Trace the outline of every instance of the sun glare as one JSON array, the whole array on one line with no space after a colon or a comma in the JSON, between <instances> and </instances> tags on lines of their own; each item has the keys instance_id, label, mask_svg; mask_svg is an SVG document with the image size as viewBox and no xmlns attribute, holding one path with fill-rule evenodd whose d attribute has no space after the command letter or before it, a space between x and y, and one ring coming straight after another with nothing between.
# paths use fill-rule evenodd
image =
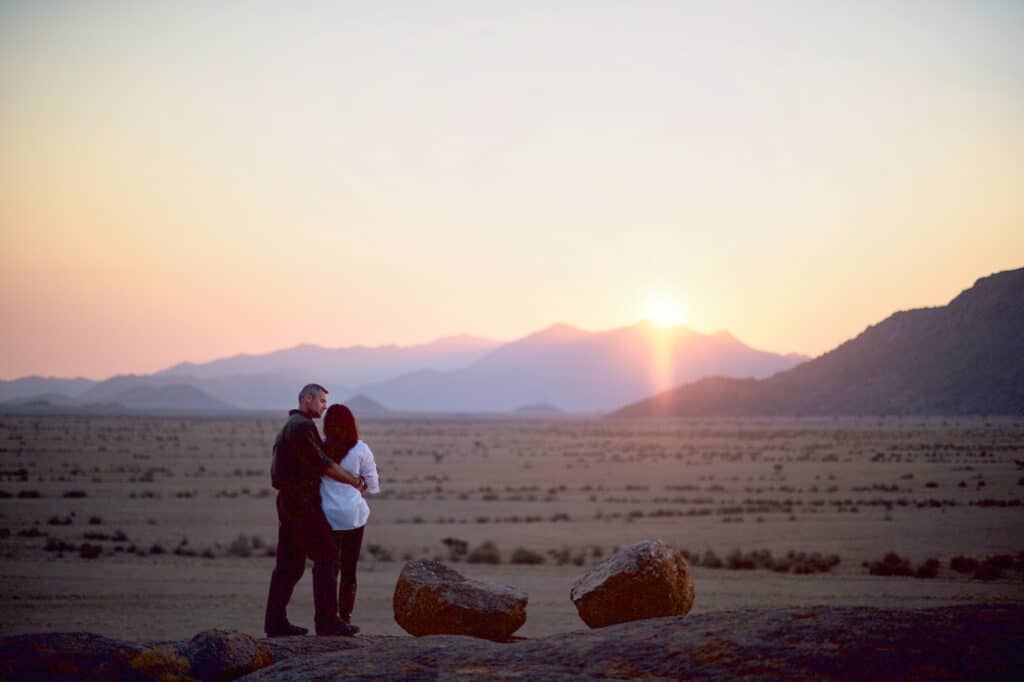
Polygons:
<instances>
[{"instance_id":1,"label":"sun glare","mask_svg":"<svg viewBox=\"0 0 1024 682\"><path fill-rule=\"evenodd\" d=\"M683 307L675 301L661 297L648 299L644 306L643 313L644 318L659 327L668 328L680 325L685 322L685 312Z\"/></svg>"}]
</instances>

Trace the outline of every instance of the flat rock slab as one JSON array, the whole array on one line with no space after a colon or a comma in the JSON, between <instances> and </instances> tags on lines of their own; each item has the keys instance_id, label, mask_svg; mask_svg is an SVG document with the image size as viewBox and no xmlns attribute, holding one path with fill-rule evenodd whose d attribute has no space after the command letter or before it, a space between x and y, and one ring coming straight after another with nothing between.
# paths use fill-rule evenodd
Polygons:
<instances>
[{"instance_id":1,"label":"flat rock slab","mask_svg":"<svg viewBox=\"0 0 1024 682\"><path fill-rule=\"evenodd\" d=\"M892 610L855 607L733 611L643 620L598 629L506 643L454 636L381 637L373 646L314 657L291 659L253 673L244 680L305 680L315 677L342 680L450 679L480 681L537 679L554 680L665 679L736 680L803 679L860 682L864 680L1024 680L1024 605L972 605L923 610Z\"/></svg>"},{"instance_id":2,"label":"flat rock slab","mask_svg":"<svg viewBox=\"0 0 1024 682\"><path fill-rule=\"evenodd\" d=\"M469 636L498 641L507 640L526 620L527 593L510 586L485 583L466 578L443 563L432 561L410 561L405 564L397 582L393 599L394 619L403 629L415 636L448 634Z\"/></svg>"},{"instance_id":3,"label":"flat rock slab","mask_svg":"<svg viewBox=\"0 0 1024 682\"><path fill-rule=\"evenodd\" d=\"M571 587L570 596L581 618L588 626L595 628L642 619L686 615L692 607L695 597L693 578L684 556L677 550L658 540L646 540L625 547L589 570Z\"/></svg>"},{"instance_id":4,"label":"flat rock slab","mask_svg":"<svg viewBox=\"0 0 1024 682\"><path fill-rule=\"evenodd\" d=\"M0 639L0 679L7 680L93 681L126 680L136 681L193 679L189 661L184 654L184 643L138 643L115 640L86 632L21 635Z\"/></svg>"},{"instance_id":5,"label":"flat rock slab","mask_svg":"<svg viewBox=\"0 0 1024 682\"><path fill-rule=\"evenodd\" d=\"M1024 604L976 604L923 610L878 609L855 607L728 611L636 621L604 628L505 643L460 636L323 638L308 637L261 641L277 656L276 663L239 678L248 681L451 679L478 681L538 679L550 680L671 679L727 680L743 679L884 680L1024 680ZM0 638L0 679L107 680L188 680L191 676L184 653L189 642L127 643L87 633L49 633Z\"/></svg>"}]
</instances>

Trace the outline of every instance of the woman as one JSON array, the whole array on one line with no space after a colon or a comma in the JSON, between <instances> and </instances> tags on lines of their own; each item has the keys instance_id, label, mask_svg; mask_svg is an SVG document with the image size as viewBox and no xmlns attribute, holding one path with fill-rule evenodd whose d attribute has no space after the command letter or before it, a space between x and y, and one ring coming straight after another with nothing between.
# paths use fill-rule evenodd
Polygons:
<instances>
[{"instance_id":1,"label":"woman","mask_svg":"<svg viewBox=\"0 0 1024 682\"><path fill-rule=\"evenodd\" d=\"M363 538L364 528L370 513L369 507L359 489L323 476L320 489L323 511L331 527L340 558L339 616L355 633L359 630L350 621L357 590L356 569ZM361 478L366 483L366 492L376 494L380 492L379 479L374 457L370 449L359 437L355 419L349 408L339 403L328 408L323 420L326 453L343 469Z\"/></svg>"}]
</instances>

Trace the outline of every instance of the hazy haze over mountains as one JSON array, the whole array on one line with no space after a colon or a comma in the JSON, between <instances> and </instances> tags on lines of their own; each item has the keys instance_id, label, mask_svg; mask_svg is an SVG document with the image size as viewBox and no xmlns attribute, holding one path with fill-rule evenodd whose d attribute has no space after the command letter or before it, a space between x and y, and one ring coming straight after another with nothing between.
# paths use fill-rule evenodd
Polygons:
<instances>
[{"instance_id":1,"label":"hazy haze over mountains","mask_svg":"<svg viewBox=\"0 0 1024 682\"><path fill-rule=\"evenodd\" d=\"M762 381L709 378L661 394L621 409L620 416L786 415L896 415L900 414L969 415L1024 415L1024 268L983 277L945 306L897 312L827 354Z\"/></svg>"},{"instance_id":2,"label":"hazy haze over mountains","mask_svg":"<svg viewBox=\"0 0 1024 682\"><path fill-rule=\"evenodd\" d=\"M334 400L343 401L356 394L392 410L440 412L512 411L527 405L545 404L556 410L601 412L679 383L710 374L763 377L797 363L801 356L782 356L750 349L725 332L706 335L683 328L663 329L644 323L605 332L588 332L562 323L506 344L470 336L449 337L421 346L330 349L306 345L261 355L241 355L200 364L182 363L154 374L117 376L101 382L39 378L0 383L7 399L38 399L42 393L67 395L67 401L51 394L50 404L120 405L141 409L181 409L183 396L193 396L192 409L238 408L255 409L285 409L294 405L299 386L313 380L327 385Z\"/></svg>"},{"instance_id":3,"label":"hazy haze over mountains","mask_svg":"<svg viewBox=\"0 0 1024 682\"><path fill-rule=\"evenodd\" d=\"M501 346L465 368L444 372L424 370L379 383L360 387L360 391L393 409L421 411L510 411L530 404L545 403L570 412L604 411L670 386L714 374L744 377L764 377L797 364L798 357L788 357L749 348L724 331L709 336L681 327L666 329L643 323L602 332L587 332L562 323Z\"/></svg>"},{"instance_id":4,"label":"hazy haze over mountains","mask_svg":"<svg viewBox=\"0 0 1024 682\"><path fill-rule=\"evenodd\" d=\"M705 335L683 327L661 328L646 322L596 333L560 323L506 344L468 336L452 337L421 346L329 349L305 345L261 355L242 355L201 364L183 363L148 376L119 376L103 381L30 377L0 383L0 401L64 406L119 405L135 409L285 409L294 405L298 388L311 380L326 384L336 402L357 396L368 411L453 412L508 412L542 404L546 412L605 412L626 404L617 414L627 416L672 415L747 415L1024 414L1024 268L984 277L945 306L899 312L814 360L753 350L725 331Z\"/></svg>"}]
</instances>

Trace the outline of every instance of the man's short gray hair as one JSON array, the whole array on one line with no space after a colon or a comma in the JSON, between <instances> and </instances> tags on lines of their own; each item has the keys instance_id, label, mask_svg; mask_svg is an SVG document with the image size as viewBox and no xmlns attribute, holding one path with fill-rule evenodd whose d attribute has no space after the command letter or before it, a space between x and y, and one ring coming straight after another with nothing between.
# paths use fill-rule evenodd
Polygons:
<instances>
[{"instance_id":1,"label":"man's short gray hair","mask_svg":"<svg viewBox=\"0 0 1024 682\"><path fill-rule=\"evenodd\" d=\"M329 393L327 389L321 385L315 383L311 383L304 386L301 390L298 396L298 401L300 406L308 396L316 396L321 393L325 394Z\"/></svg>"}]
</instances>

